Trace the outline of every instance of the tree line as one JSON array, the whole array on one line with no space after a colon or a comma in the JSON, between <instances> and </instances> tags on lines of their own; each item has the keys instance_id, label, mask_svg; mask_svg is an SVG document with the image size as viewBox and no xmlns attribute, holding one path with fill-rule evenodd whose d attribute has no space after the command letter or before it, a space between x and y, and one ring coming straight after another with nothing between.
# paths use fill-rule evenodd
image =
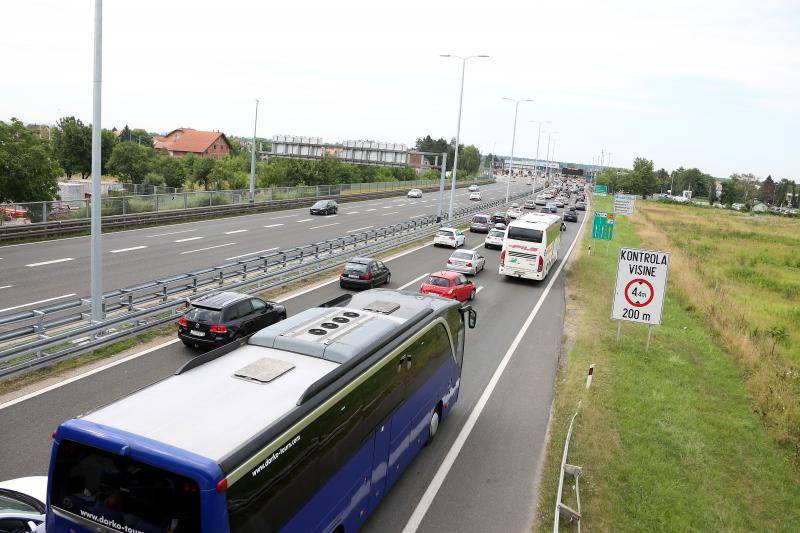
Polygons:
<instances>
[{"instance_id":1,"label":"tree line","mask_svg":"<svg viewBox=\"0 0 800 533\"><path fill-rule=\"evenodd\" d=\"M447 171L452 171L455 157L455 139L448 141L443 138L434 139L429 135L416 139L415 148L417 151L430 152L437 154L447 153ZM477 147L470 145L459 144L459 159L458 172L466 174L475 174L479 169L481 161L481 154ZM425 156L432 165L436 156Z\"/></svg>"},{"instance_id":2,"label":"tree line","mask_svg":"<svg viewBox=\"0 0 800 533\"><path fill-rule=\"evenodd\" d=\"M14 117L7 123L0 120L0 201L28 202L58 199L57 181L60 176L88 178L91 173L91 126L74 117L62 117L55 127L51 128L49 138L43 138ZM124 183L210 190L247 188L250 183L251 153L243 151L237 141L231 140L231 154L216 160L191 154L178 158L153 148L153 135L143 129L126 126L119 132L102 129L101 161L102 175L115 177ZM414 169L406 167L389 167L346 163L334 157L326 157L320 160L273 158L269 161L258 161L256 167L256 187L291 187L295 186L425 179L439 179L435 170L418 177ZM480 154L475 147L460 145L459 177L466 178L480 167ZM452 168L453 143L427 137L417 140L418 147L426 151L449 151L448 168Z\"/></svg>"},{"instance_id":3,"label":"tree line","mask_svg":"<svg viewBox=\"0 0 800 533\"><path fill-rule=\"evenodd\" d=\"M718 202L727 205L738 203L750 206L760 201L772 205L792 207L798 207L797 182L784 178L776 182L770 174L763 181L751 173L734 173L727 179L718 179L696 168L688 168L680 167L670 172L664 169L655 170L653 161L639 157L634 160L632 169L610 168L598 174L596 183L607 186L610 193L623 192L644 196L669 192L673 195L680 195L681 191L691 190L694 198L707 198L710 205ZM717 182L722 190L717 193Z\"/></svg>"}]
</instances>

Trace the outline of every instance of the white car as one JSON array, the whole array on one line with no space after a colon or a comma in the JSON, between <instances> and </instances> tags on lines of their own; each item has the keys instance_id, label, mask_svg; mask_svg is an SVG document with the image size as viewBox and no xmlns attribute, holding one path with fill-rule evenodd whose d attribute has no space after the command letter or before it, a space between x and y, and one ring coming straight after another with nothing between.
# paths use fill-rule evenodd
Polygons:
<instances>
[{"instance_id":1,"label":"white car","mask_svg":"<svg viewBox=\"0 0 800 533\"><path fill-rule=\"evenodd\" d=\"M521 209L517 207L510 207L507 211L507 215L509 219L514 219L518 218L523 215L523 213Z\"/></svg>"},{"instance_id":2,"label":"white car","mask_svg":"<svg viewBox=\"0 0 800 533\"><path fill-rule=\"evenodd\" d=\"M498 229L491 229L487 235L484 242L484 247L488 249L502 249L504 239L505 235L505 231Z\"/></svg>"},{"instance_id":3,"label":"white car","mask_svg":"<svg viewBox=\"0 0 800 533\"><path fill-rule=\"evenodd\" d=\"M454 271L470 275L476 275L485 268L485 258L476 251L472 250L459 250L454 252L447 261L447 270Z\"/></svg>"},{"instance_id":4,"label":"white car","mask_svg":"<svg viewBox=\"0 0 800 533\"><path fill-rule=\"evenodd\" d=\"M479 192L471 192L469 196L469 200L474 201L478 201L482 200L481 193Z\"/></svg>"},{"instance_id":5,"label":"white car","mask_svg":"<svg viewBox=\"0 0 800 533\"><path fill-rule=\"evenodd\" d=\"M442 228L435 233L433 245L437 247L440 246L446 246L454 248L457 248L465 244L465 236L458 228Z\"/></svg>"},{"instance_id":6,"label":"white car","mask_svg":"<svg viewBox=\"0 0 800 533\"><path fill-rule=\"evenodd\" d=\"M419 189L412 189L408 192L407 197L410 198L421 198L423 194L421 190Z\"/></svg>"},{"instance_id":7,"label":"white car","mask_svg":"<svg viewBox=\"0 0 800 533\"><path fill-rule=\"evenodd\" d=\"M479 188L477 185L473 184L468 187L468 191L471 192L475 192L479 190Z\"/></svg>"},{"instance_id":8,"label":"white car","mask_svg":"<svg viewBox=\"0 0 800 533\"><path fill-rule=\"evenodd\" d=\"M47 476L32 476L0 482L0 531L6 531L5 525L10 524L9 531L31 532L36 530L45 520L46 504Z\"/></svg>"}]
</instances>

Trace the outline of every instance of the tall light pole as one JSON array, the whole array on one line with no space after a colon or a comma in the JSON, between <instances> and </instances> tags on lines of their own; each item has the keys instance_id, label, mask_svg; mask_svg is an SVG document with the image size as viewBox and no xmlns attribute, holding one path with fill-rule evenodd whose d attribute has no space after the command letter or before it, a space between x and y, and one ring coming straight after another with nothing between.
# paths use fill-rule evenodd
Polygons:
<instances>
[{"instance_id":1,"label":"tall light pole","mask_svg":"<svg viewBox=\"0 0 800 533\"><path fill-rule=\"evenodd\" d=\"M92 322L97 322L103 319L102 284L101 199L102 190L101 185L101 96L102 74L102 0L95 0L94 26L93 91L92 148L91 169L92 177L91 218L91 263L90 267L91 317Z\"/></svg>"},{"instance_id":2,"label":"tall light pole","mask_svg":"<svg viewBox=\"0 0 800 533\"><path fill-rule=\"evenodd\" d=\"M254 203L255 193L255 184L256 162L256 135L257 127L258 107L259 101L257 98L256 100L254 124L254 130L252 142L251 172L250 181L250 203Z\"/></svg>"},{"instance_id":3,"label":"tall light pole","mask_svg":"<svg viewBox=\"0 0 800 533\"><path fill-rule=\"evenodd\" d=\"M536 149L536 168L540 163L539 156L539 152L541 133L542 124L551 124L551 121L529 121L534 123L538 122L537 148ZM534 180L534 188L535 190L537 180Z\"/></svg>"},{"instance_id":4,"label":"tall light pole","mask_svg":"<svg viewBox=\"0 0 800 533\"><path fill-rule=\"evenodd\" d=\"M556 131L548 131L548 140L547 153L546 166L545 185L547 185L549 181L550 173L550 152L551 140L551 136L559 133Z\"/></svg>"},{"instance_id":5,"label":"tall light pole","mask_svg":"<svg viewBox=\"0 0 800 533\"><path fill-rule=\"evenodd\" d=\"M465 72L465 68L467 60L473 58L488 58L488 55L459 56L451 54L440 54L440 57L449 58L456 58L462 60L462 68L459 101L457 125L457 131L455 144L454 155L449 211L449 215L448 219L451 220L453 215L454 200L456 184L458 156L460 137L460 128L462 109Z\"/></svg>"},{"instance_id":6,"label":"tall light pole","mask_svg":"<svg viewBox=\"0 0 800 533\"><path fill-rule=\"evenodd\" d=\"M533 102L533 99L516 99L508 97L503 97L503 100L511 101L515 103L515 110L512 134L511 161L510 159L510 175L507 184L506 197L505 202L509 203L510 187L511 179L514 175L513 167L514 159L516 128L519 104L522 102Z\"/></svg>"}]
</instances>

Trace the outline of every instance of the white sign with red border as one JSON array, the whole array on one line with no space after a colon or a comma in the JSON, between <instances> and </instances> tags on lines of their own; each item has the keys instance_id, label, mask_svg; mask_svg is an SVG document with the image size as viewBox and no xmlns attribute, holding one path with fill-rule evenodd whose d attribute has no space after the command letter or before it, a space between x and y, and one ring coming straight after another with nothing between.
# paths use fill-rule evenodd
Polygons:
<instances>
[{"instance_id":1,"label":"white sign with red border","mask_svg":"<svg viewBox=\"0 0 800 533\"><path fill-rule=\"evenodd\" d=\"M668 277L670 253L664 252L626 248L622 248L619 253L617 274L612 311L612 319L657 325L661 324L661 318L665 293Z\"/></svg>"}]
</instances>

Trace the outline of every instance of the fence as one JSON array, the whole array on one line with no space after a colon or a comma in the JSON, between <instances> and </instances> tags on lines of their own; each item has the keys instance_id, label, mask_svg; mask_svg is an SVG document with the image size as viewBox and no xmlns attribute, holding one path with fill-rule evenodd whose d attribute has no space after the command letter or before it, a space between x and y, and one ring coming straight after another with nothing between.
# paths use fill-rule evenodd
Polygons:
<instances>
[{"instance_id":1,"label":"fence","mask_svg":"<svg viewBox=\"0 0 800 533\"><path fill-rule=\"evenodd\" d=\"M414 188L430 189L439 187L439 180L401 181L289 187L258 188L252 198L248 190L197 191L168 188L136 185L133 192L151 189L165 191L143 195L114 195L104 197L101 201L102 216L114 216L172 211L226 205L238 205L285 200L313 199L320 197L343 197L373 193L381 193L408 190ZM22 203L9 203L0 205L0 216L1 224L3 219L17 219L32 223L79 220L86 220L90 215L90 199L64 201L49 201ZM447 179L446 188L451 182Z\"/></svg>"},{"instance_id":2,"label":"fence","mask_svg":"<svg viewBox=\"0 0 800 533\"><path fill-rule=\"evenodd\" d=\"M392 225L274 252L114 290L103 295L104 320L95 324L89 321L90 301L86 298L21 312L0 316L0 378L49 364L60 359L80 354L173 320L184 308L186 299L212 290L233 289L259 291L275 288L345 263L352 255L380 253L433 234L442 224L436 222L436 216L429 215ZM450 224L467 223L472 213L503 205L502 199L476 204L456 210ZM530 191L513 194L509 199L517 199L529 195Z\"/></svg>"}]
</instances>

